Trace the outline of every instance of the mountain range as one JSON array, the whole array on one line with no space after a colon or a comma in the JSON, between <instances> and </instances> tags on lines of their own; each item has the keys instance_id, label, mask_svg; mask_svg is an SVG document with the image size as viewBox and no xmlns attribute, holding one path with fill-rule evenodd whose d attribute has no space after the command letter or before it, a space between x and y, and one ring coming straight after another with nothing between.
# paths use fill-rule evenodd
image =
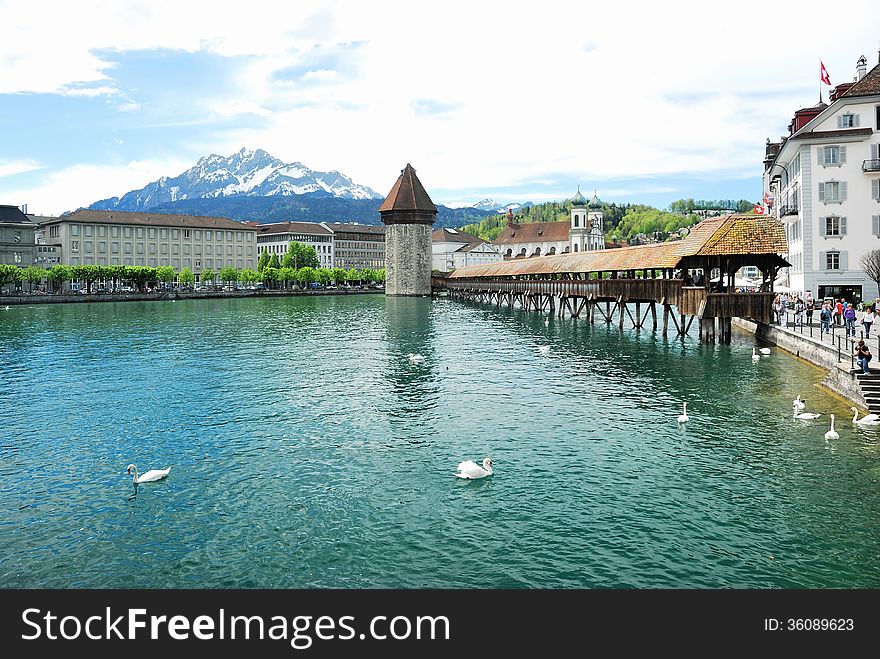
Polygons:
<instances>
[{"instance_id":1,"label":"mountain range","mask_svg":"<svg viewBox=\"0 0 880 659\"><path fill-rule=\"evenodd\" d=\"M243 149L227 157L214 154L200 158L194 166L172 178L164 176L140 189L91 204L88 209L208 215L261 222L296 221L335 221L380 224L378 208L384 196L368 187L356 183L338 171L326 172L315 171L298 162L285 163L261 149L253 150ZM437 227L458 226L494 214L495 210L469 207L453 208L438 205Z\"/></svg>"}]
</instances>

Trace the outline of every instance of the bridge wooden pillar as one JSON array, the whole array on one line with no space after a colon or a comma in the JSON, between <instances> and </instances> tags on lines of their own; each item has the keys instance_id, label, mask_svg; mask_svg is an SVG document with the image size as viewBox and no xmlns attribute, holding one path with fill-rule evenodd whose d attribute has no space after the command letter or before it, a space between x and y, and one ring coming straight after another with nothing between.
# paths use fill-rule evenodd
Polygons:
<instances>
[{"instance_id":1,"label":"bridge wooden pillar","mask_svg":"<svg viewBox=\"0 0 880 659\"><path fill-rule=\"evenodd\" d=\"M715 320L714 316L709 318L699 318L699 331L700 341L704 343L710 343L714 344L716 336L715 329Z\"/></svg>"},{"instance_id":2,"label":"bridge wooden pillar","mask_svg":"<svg viewBox=\"0 0 880 659\"><path fill-rule=\"evenodd\" d=\"M636 322L635 327L640 330L642 326L641 307L641 303L636 301Z\"/></svg>"},{"instance_id":3,"label":"bridge wooden pillar","mask_svg":"<svg viewBox=\"0 0 880 659\"><path fill-rule=\"evenodd\" d=\"M617 303L618 315L619 315L618 319L618 323L619 329L623 329L624 319L624 312L625 304L622 300L622 296L619 296Z\"/></svg>"},{"instance_id":4,"label":"bridge wooden pillar","mask_svg":"<svg viewBox=\"0 0 880 659\"><path fill-rule=\"evenodd\" d=\"M657 322L656 303L651 301L650 306L652 318L652 330L655 331L657 330Z\"/></svg>"}]
</instances>

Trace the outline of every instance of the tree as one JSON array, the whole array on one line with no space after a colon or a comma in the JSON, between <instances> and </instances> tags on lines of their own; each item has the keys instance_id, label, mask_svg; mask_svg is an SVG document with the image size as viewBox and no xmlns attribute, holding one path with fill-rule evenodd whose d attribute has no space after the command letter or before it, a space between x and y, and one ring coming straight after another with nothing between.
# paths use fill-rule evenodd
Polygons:
<instances>
[{"instance_id":1,"label":"tree","mask_svg":"<svg viewBox=\"0 0 880 659\"><path fill-rule=\"evenodd\" d=\"M282 267L277 254L273 253L271 256L267 267L272 267L277 269Z\"/></svg>"},{"instance_id":2,"label":"tree","mask_svg":"<svg viewBox=\"0 0 880 659\"><path fill-rule=\"evenodd\" d=\"M262 280L267 286L271 286L273 282L276 282L280 280L280 272L279 268L274 268L270 266L265 268L262 272Z\"/></svg>"},{"instance_id":3,"label":"tree","mask_svg":"<svg viewBox=\"0 0 880 659\"><path fill-rule=\"evenodd\" d=\"M871 279L878 285L878 289L880 289L880 249L875 249L864 254L860 259L860 264L862 269L870 279Z\"/></svg>"},{"instance_id":4,"label":"tree","mask_svg":"<svg viewBox=\"0 0 880 659\"><path fill-rule=\"evenodd\" d=\"M8 284L20 281L22 277L22 269L16 265L8 264L0 264L0 287L6 286Z\"/></svg>"},{"instance_id":5,"label":"tree","mask_svg":"<svg viewBox=\"0 0 880 659\"><path fill-rule=\"evenodd\" d=\"M173 280L176 274L174 268L170 266L161 266L156 269L156 275L159 281L163 282L167 287Z\"/></svg>"},{"instance_id":6,"label":"tree","mask_svg":"<svg viewBox=\"0 0 880 659\"><path fill-rule=\"evenodd\" d=\"M33 291L33 286L35 282L39 282L46 277L47 271L42 267L31 265L24 269L22 273L22 280L29 282L29 289L32 294Z\"/></svg>"},{"instance_id":7,"label":"tree","mask_svg":"<svg viewBox=\"0 0 880 659\"><path fill-rule=\"evenodd\" d=\"M228 284L232 284L238 281L238 270L231 266L226 266L221 269L218 276L219 276L220 280Z\"/></svg>"},{"instance_id":8,"label":"tree","mask_svg":"<svg viewBox=\"0 0 880 659\"><path fill-rule=\"evenodd\" d=\"M285 289L287 288L288 283L296 280L296 272L293 268L289 267L282 267L278 269L278 279L282 282Z\"/></svg>"},{"instance_id":9,"label":"tree","mask_svg":"<svg viewBox=\"0 0 880 659\"><path fill-rule=\"evenodd\" d=\"M179 280L182 285L190 286L195 282L195 277L192 271L189 267L185 267L179 274Z\"/></svg>"},{"instance_id":10,"label":"tree","mask_svg":"<svg viewBox=\"0 0 880 659\"><path fill-rule=\"evenodd\" d=\"M334 283L338 285L344 282L346 277L346 270L338 267L331 268L331 278Z\"/></svg>"},{"instance_id":11,"label":"tree","mask_svg":"<svg viewBox=\"0 0 880 659\"><path fill-rule=\"evenodd\" d=\"M238 271L238 280L245 284L253 284L260 280L260 273L252 269L244 268Z\"/></svg>"},{"instance_id":12,"label":"tree","mask_svg":"<svg viewBox=\"0 0 880 659\"><path fill-rule=\"evenodd\" d=\"M316 251L313 247L295 241L291 241L281 263L282 267L291 267L298 269L305 267L309 267L316 268L320 267L320 261Z\"/></svg>"},{"instance_id":13,"label":"tree","mask_svg":"<svg viewBox=\"0 0 880 659\"><path fill-rule=\"evenodd\" d=\"M350 268L346 273L345 278L348 282L360 281L361 276L358 270L354 268Z\"/></svg>"},{"instance_id":14,"label":"tree","mask_svg":"<svg viewBox=\"0 0 880 659\"><path fill-rule=\"evenodd\" d=\"M72 274L73 278L86 282L86 289L87 293L91 293L91 284L99 279L101 275L101 266L93 265L72 266Z\"/></svg>"},{"instance_id":15,"label":"tree","mask_svg":"<svg viewBox=\"0 0 880 659\"><path fill-rule=\"evenodd\" d=\"M268 251L263 251L260 255L258 262L258 270L263 271L269 264L271 257Z\"/></svg>"},{"instance_id":16,"label":"tree","mask_svg":"<svg viewBox=\"0 0 880 659\"><path fill-rule=\"evenodd\" d=\"M207 268L201 271L200 276L202 282L214 282L216 276L212 269Z\"/></svg>"},{"instance_id":17,"label":"tree","mask_svg":"<svg viewBox=\"0 0 880 659\"><path fill-rule=\"evenodd\" d=\"M47 271L47 279L51 282L53 291L54 293L59 288L63 288L63 282L71 278L70 269L68 266L60 265L55 265Z\"/></svg>"}]
</instances>

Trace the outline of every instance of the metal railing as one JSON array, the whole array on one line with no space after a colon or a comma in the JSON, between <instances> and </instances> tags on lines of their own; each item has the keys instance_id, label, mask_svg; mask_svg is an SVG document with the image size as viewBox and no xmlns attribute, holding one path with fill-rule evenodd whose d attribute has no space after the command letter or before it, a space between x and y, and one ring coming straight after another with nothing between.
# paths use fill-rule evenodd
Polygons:
<instances>
[{"instance_id":1,"label":"metal railing","mask_svg":"<svg viewBox=\"0 0 880 659\"><path fill-rule=\"evenodd\" d=\"M880 159L868 159L863 161L863 172L875 172L880 171Z\"/></svg>"},{"instance_id":2,"label":"metal railing","mask_svg":"<svg viewBox=\"0 0 880 659\"><path fill-rule=\"evenodd\" d=\"M779 216L784 217L790 215L796 215L799 211L798 206L794 205L786 205L780 207Z\"/></svg>"},{"instance_id":3,"label":"metal railing","mask_svg":"<svg viewBox=\"0 0 880 659\"><path fill-rule=\"evenodd\" d=\"M854 320L853 331L848 333L845 321L842 316L838 320L836 316L829 324L828 331L823 331L818 309L814 311L812 320L805 310L801 315L790 309L786 309L784 313L785 319L781 323L774 318L772 323L774 327L785 329L836 347L838 354L837 358L838 362L843 361L846 351L850 354L851 368L856 368L855 345L858 340L864 340L870 349L873 355L880 355L880 334L877 330L877 323L872 324L872 335L866 339L864 332L864 327L859 324L860 319ZM875 346L871 347L871 341L875 342Z\"/></svg>"}]
</instances>

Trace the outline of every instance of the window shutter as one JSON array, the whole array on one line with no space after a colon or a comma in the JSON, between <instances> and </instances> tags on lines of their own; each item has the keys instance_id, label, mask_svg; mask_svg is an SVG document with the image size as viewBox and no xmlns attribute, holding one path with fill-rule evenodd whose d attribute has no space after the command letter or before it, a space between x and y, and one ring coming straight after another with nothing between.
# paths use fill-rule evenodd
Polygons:
<instances>
[{"instance_id":1,"label":"window shutter","mask_svg":"<svg viewBox=\"0 0 880 659\"><path fill-rule=\"evenodd\" d=\"M852 123L854 127L858 127L860 125L859 122L859 115L854 113Z\"/></svg>"},{"instance_id":2,"label":"window shutter","mask_svg":"<svg viewBox=\"0 0 880 659\"><path fill-rule=\"evenodd\" d=\"M873 179L872 182L872 198L876 200L880 200L880 179Z\"/></svg>"},{"instance_id":3,"label":"window shutter","mask_svg":"<svg viewBox=\"0 0 880 659\"><path fill-rule=\"evenodd\" d=\"M839 219L840 235L843 236L847 234L847 228L846 217L840 217Z\"/></svg>"},{"instance_id":4,"label":"window shutter","mask_svg":"<svg viewBox=\"0 0 880 659\"><path fill-rule=\"evenodd\" d=\"M872 231L873 235L880 237L880 215L873 215L872 218Z\"/></svg>"},{"instance_id":5,"label":"window shutter","mask_svg":"<svg viewBox=\"0 0 880 659\"><path fill-rule=\"evenodd\" d=\"M840 164L845 164L846 162L846 147L842 145L839 149L839 154Z\"/></svg>"},{"instance_id":6,"label":"window shutter","mask_svg":"<svg viewBox=\"0 0 880 659\"><path fill-rule=\"evenodd\" d=\"M848 252L842 250L839 257L839 266L841 271L848 271Z\"/></svg>"},{"instance_id":7,"label":"window shutter","mask_svg":"<svg viewBox=\"0 0 880 659\"><path fill-rule=\"evenodd\" d=\"M873 160L880 159L880 155L878 155L878 152L880 152L880 145L876 144L872 144L871 147L871 159Z\"/></svg>"},{"instance_id":8,"label":"window shutter","mask_svg":"<svg viewBox=\"0 0 880 659\"><path fill-rule=\"evenodd\" d=\"M819 217L820 231L821 235L826 236L824 235L828 235L827 225L826 221L826 217Z\"/></svg>"},{"instance_id":9,"label":"window shutter","mask_svg":"<svg viewBox=\"0 0 880 659\"><path fill-rule=\"evenodd\" d=\"M819 254L819 260L820 270L827 270L827 263L826 252L820 251Z\"/></svg>"},{"instance_id":10,"label":"window shutter","mask_svg":"<svg viewBox=\"0 0 880 659\"><path fill-rule=\"evenodd\" d=\"M841 202L846 201L847 197L847 182L842 180L839 184L839 201Z\"/></svg>"},{"instance_id":11,"label":"window shutter","mask_svg":"<svg viewBox=\"0 0 880 659\"><path fill-rule=\"evenodd\" d=\"M819 184L818 191L818 197L819 201L823 201L824 203L825 195L825 186L824 182L820 182Z\"/></svg>"},{"instance_id":12,"label":"window shutter","mask_svg":"<svg viewBox=\"0 0 880 659\"><path fill-rule=\"evenodd\" d=\"M837 126L838 128L842 128L843 126L843 115L839 115L837 118Z\"/></svg>"}]
</instances>

